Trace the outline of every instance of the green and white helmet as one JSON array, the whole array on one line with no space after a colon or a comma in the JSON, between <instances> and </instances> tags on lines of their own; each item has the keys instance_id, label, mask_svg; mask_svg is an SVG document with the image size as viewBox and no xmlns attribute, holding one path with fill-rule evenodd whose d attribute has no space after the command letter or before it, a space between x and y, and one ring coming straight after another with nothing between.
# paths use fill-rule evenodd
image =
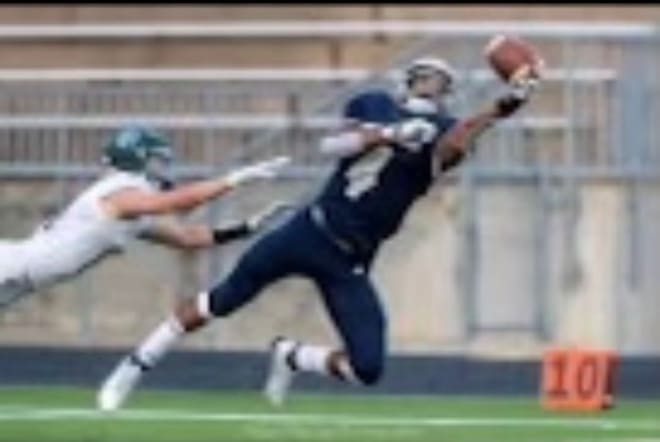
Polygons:
<instances>
[{"instance_id":1,"label":"green and white helmet","mask_svg":"<svg viewBox=\"0 0 660 442\"><path fill-rule=\"evenodd\" d=\"M175 184L171 174L170 166L174 159L173 151L171 145L162 135L150 128L138 125L131 125L121 128L104 148L103 162L116 169L138 173L143 173L151 181L156 183L164 190L172 188Z\"/></svg>"},{"instance_id":2,"label":"green and white helmet","mask_svg":"<svg viewBox=\"0 0 660 442\"><path fill-rule=\"evenodd\" d=\"M104 148L104 162L113 167L122 170L137 172L145 172L151 158L157 158L170 163L173 159L173 153L171 145L164 137L154 130L145 126L135 125L129 125L122 128L114 135L110 141Z\"/></svg>"}]
</instances>

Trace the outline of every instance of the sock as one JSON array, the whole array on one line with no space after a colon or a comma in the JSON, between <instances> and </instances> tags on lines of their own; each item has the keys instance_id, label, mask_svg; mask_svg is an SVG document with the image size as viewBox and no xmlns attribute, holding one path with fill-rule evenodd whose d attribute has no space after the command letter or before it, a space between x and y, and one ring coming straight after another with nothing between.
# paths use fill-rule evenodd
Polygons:
<instances>
[{"instance_id":1,"label":"sock","mask_svg":"<svg viewBox=\"0 0 660 442\"><path fill-rule=\"evenodd\" d=\"M332 351L330 348L326 347L304 344L300 344L299 346L293 348L292 361L295 368L302 371L309 371L328 375L328 360Z\"/></svg>"},{"instance_id":2,"label":"sock","mask_svg":"<svg viewBox=\"0 0 660 442\"><path fill-rule=\"evenodd\" d=\"M213 315L210 309L210 301L208 292L201 292L197 295L196 300L197 310L200 316L205 319L209 319L213 317Z\"/></svg>"},{"instance_id":3,"label":"sock","mask_svg":"<svg viewBox=\"0 0 660 442\"><path fill-rule=\"evenodd\" d=\"M134 353L134 357L142 367L153 367L177 342L184 333L184 329L176 317L171 316L154 330L137 348Z\"/></svg>"}]
</instances>

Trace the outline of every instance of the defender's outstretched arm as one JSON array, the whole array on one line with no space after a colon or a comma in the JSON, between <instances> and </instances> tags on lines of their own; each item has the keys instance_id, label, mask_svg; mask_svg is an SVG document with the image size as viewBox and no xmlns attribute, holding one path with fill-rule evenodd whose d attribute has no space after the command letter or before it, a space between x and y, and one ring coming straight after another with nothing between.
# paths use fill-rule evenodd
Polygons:
<instances>
[{"instance_id":1,"label":"defender's outstretched arm","mask_svg":"<svg viewBox=\"0 0 660 442\"><path fill-rule=\"evenodd\" d=\"M289 157L279 157L273 160L269 160L235 170L225 176L185 185L170 191L160 192L146 192L135 189L126 189L110 195L103 200L103 207L109 214L118 218L132 218L145 215L157 215L190 210L210 200L223 194L244 183L258 179L266 179L274 177L281 168L289 162Z\"/></svg>"},{"instance_id":2,"label":"defender's outstretched arm","mask_svg":"<svg viewBox=\"0 0 660 442\"><path fill-rule=\"evenodd\" d=\"M261 230L274 218L283 211L293 207L287 203L278 201L242 221L214 227L202 224L189 224L181 222L175 218L171 217L159 219L142 235L143 239L181 249L197 249L210 247L245 238Z\"/></svg>"}]
</instances>

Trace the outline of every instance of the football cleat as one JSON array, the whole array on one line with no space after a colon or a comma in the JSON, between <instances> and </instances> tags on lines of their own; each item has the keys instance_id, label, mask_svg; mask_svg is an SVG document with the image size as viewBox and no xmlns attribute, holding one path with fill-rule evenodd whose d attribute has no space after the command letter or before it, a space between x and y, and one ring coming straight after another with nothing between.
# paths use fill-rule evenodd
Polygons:
<instances>
[{"instance_id":1,"label":"football cleat","mask_svg":"<svg viewBox=\"0 0 660 442\"><path fill-rule=\"evenodd\" d=\"M97 407L103 411L113 411L120 408L141 378L144 371L148 368L138 360L135 356L131 355L122 359L110 376L106 379L98 393L97 398Z\"/></svg>"},{"instance_id":2,"label":"football cleat","mask_svg":"<svg viewBox=\"0 0 660 442\"><path fill-rule=\"evenodd\" d=\"M272 405L277 406L282 406L289 389L296 371L291 365L288 359L292 353L299 344L295 341L284 337L276 337L271 344L271 354L270 371L264 389L264 394Z\"/></svg>"}]
</instances>

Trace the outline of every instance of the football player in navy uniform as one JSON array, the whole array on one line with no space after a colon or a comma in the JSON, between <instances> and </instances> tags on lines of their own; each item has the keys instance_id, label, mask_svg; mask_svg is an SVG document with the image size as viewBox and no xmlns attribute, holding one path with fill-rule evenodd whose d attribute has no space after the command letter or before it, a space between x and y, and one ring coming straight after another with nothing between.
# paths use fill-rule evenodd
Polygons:
<instances>
[{"instance_id":1,"label":"football player in navy uniform","mask_svg":"<svg viewBox=\"0 0 660 442\"><path fill-rule=\"evenodd\" d=\"M425 194L438 177L461 162L472 151L475 139L494 123L511 115L528 101L537 83L533 78L522 78L502 96L473 116L461 119L449 115L443 103L456 83L455 73L445 60L434 58L417 59L406 69L406 94L398 98L381 89L363 92L349 100L344 109L345 128L320 140L320 148L324 153L338 157L337 165L320 194L313 202L303 207L286 223L260 239L244 254L228 277L211 289L186 299L129 355L122 359L100 389L97 399L100 409L111 410L120 407L144 372L152 367L186 334L199 329L213 318L228 316L250 302L266 286L286 276L302 276L313 280L343 341L341 347L334 348L278 337L272 343L270 369L264 392L273 404L282 404L295 372L307 371L335 377L345 381L368 385L376 383L383 373L386 346L387 324L378 295L369 277L371 265L380 246L398 230L404 217L414 202Z\"/></svg>"}]
</instances>

